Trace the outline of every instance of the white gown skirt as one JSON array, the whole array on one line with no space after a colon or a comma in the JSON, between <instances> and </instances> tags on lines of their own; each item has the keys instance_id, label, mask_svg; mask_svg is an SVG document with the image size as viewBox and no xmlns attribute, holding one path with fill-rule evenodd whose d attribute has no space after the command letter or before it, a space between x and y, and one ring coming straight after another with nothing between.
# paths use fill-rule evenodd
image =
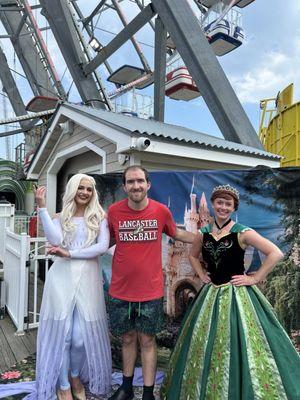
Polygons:
<instances>
[{"instance_id":1,"label":"white gown skirt","mask_svg":"<svg viewBox=\"0 0 300 400\"><path fill-rule=\"evenodd\" d=\"M83 382L89 382L89 390L95 394L105 394L110 390L111 378L111 352L108 332L107 319L103 290L102 274L99 267L98 259L84 260L59 259L54 262L49 271L44 288L38 333L37 346L36 395L32 394L26 397L32 399L46 400L55 399L56 386L60 370L67 333L69 329L75 305L79 315L86 356L82 366L80 376Z\"/></svg>"}]
</instances>

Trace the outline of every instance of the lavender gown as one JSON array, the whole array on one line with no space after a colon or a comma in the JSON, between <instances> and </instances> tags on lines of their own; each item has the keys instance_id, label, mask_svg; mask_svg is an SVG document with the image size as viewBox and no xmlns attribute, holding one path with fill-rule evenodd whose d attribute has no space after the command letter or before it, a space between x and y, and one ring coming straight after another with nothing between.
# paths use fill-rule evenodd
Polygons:
<instances>
[{"instance_id":1,"label":"lavender gown","mask_svg":"<svg viewBox=\"0 0 300 400\"><path fill-rule=\"evenodd\" d=\"M73 217L72 221L76 226L76 233L73 238L68 241L67 246L71 255L71 259L57 258L49 271L44 288L37 341L37 352L36 381L4 385L0 385L0 398L19 393L29 393L24 399L31 400L51 400L56 398L56 387L61 366L67 333L69 329L75 305L80 319L80 325L84 343L85 355L80 373L80 377L83 382L89 382L89 390L95 394L104 394L109 392L111 383L111 353L108 332L107 319L103 292L102 275L97 257L108 249L109 241L109 232L106 218L101 223L97 243L83 249L87 234L86 226L83 217ZM46 209L40 209L40 215L46 236L49 242L54 245L60 245L62 241L62 230L59 218L51 220Z\"/></svg>"}]
</instances>

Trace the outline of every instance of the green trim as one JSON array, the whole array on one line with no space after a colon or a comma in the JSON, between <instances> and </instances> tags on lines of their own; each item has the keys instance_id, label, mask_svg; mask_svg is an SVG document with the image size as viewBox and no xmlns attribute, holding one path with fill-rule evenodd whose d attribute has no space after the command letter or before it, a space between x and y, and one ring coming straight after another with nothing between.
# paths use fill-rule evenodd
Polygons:
<instances>
[{"instance_id":1,"label":"green trim","mask_svg":"<svg viewBox=\"0 0 300 400\"><path fill-rule=\"evenodd\" d=\"M6 191L14 193L16 197L16 210L25 210L25 197L27 189L31 187L31 183L26 181L18 180L17 181L15 177L21 166L12 161L4 160L0 160L0 191L4 192Z\"/></svg>"},{"instance_id":2,"label":"green trim","mask_svg":"<svg viewBox=\"0 0 300 400\"><path fill-rule=\"evenodd\" d=\"M269 303L256 286L246 287L235 287L231 285L216 287L207 284L201 291L185 321L170 361L170 365L162 390L162 400L300 400L300 358L286 333L278 321Z\"/></svg>"},{"instance_id":3,"label":"green trim","mask_svg":"<svg viewBox=\"0 0 300 400\"><path fill-rule=\"evenodd\" d=\"M12 192L15 194L16 198L16 209L21 210L25 209L25 191L24 187L21 186L18 181L10 180L6 179L4 180L0 180L0 192L4 192L7 191Z\"/></svg>"},{"instance_id":4,"label":"green trim","mask_svg":"<svg viewBox=\"0 0 300 400\"><path fill-rule=\"evenodd\" d=\"M212 285L208 292L193 329L193 334L191 338L189 351L187 356L185 369L184 371L180 395L180 400L199 398L202 385L202 378L204 366L204 360L211 328L212 317L215 303L218 292Z\"/></svg>"},{"instance_id":5,"label":"green trim","mask_svg":"<svg viewBox=\"0 0 300 400\"><path fill-rule=\"evenodd\" d=\"M161 388L161 400L170 400L179 399L181 384L183 378L186 359L188 352L192 335L194 331L193 328L198 318L198 314L205 300L210 287L209 285L205 285L201 290L194 302L194 303L189 313L187 313L182 323L182 328L177 342L170 359L169 368Z\"/></svg>"},{"instance_id":6,"label":"green trim","mask_svg":"<svg viewBox=\"0 0 300 400\"><path fill-rule=\"evenodd\" d=\"M16 169L18 165L18 164L15 163L15 162L8 160L0 160L0 169L3 166L7 167L11 167L12 169L16 170Z\"/></svg>"},{"instance_id":7,"label":"green trim","mask_svg":"<svg viewBox=\"0 0 300 400\"><path fill-rule=\"evenodd\" d=\"M252 230L252 229L248 227L237 222L231 227L230 232L237 233L235 232L240 233L248 230Z\"/></svg>"},{"instance_id":8,"label":"green trim","mask_svg":"<svg viewBox=\"0 0 300 400\"><path fill-rule=\"evenodd\" d=\"M230 355L229 385L228 399L235 399L254 400L254 394L251 382L250 370L247 357L247 351L246 340L243 329L241 318L236 299L235 292L233 292L233 297L231 311L231 332Z\"/></svg>"},{"instance_id":9,"label":"green trim","mask_svg":"<svg viewBox=\"0 0 300 400\"><path fill-rule=\"evenodd\" d=\"M237 222L230 228L229 232L236 233L236 232L238 233L243 232L247 230L252 230L252 229L248 227ZM200 229L199 228L199 233L203 233L201 234L207 233L211 233L212 231L212 224L209 224L204 227Z\"/></svg>"},{"instance_id":10,"label":"green trim","mask_svg":"<svg viewBox=\"0 0 300 400\"><path fill-rule=\"evenodd\" d=\"M232 288L230 285L219 288L219 297L217 327L210 364L208 381L206 385L206 392L205 399L228 399L229 381L228 377L230 365L230 339L231 335L230 322L232 295Z\"/></svg>"},{"instance_id":11,"label":"green trim","mask_svg":"<svg viewBox=\"0 0 300 400\"><path fill-rule=\"evenodd\" d=\"M212 224L209 224L204 227L199 229L199 233L210 233L212 230Z\"/></svg>"},{"instance_id":12,"label":"green trim","mask_svg":"<svg viewBox=\"0 0 300 400\"><path fill-rule=\"evenodd\" d=\"M283 400L287 399L286 393L275 361L267 340L259 320L259 318L249 296L248 289L244 286L240 287L234 287L235 292L244 332L246 340L246 345L250 369L250 373L253 390L257 399Z\"/></svg>"},{"instance_id":13,"label":"green trim","mask_svg":"<svg viewBox=\"0 0 300 400\"><path fill-rule=\"evenodd\" d=\"M287 398L292 400L296 400L300 399L300 357L286 332L278 320L271 305L258 288L254 286L249 292L249 296L253 305L257 312L264 334L267 339L273 356L276 361L277 368L283 383ZM263 312L259 311L263 309Z\"/></svg>"}]
</instances>

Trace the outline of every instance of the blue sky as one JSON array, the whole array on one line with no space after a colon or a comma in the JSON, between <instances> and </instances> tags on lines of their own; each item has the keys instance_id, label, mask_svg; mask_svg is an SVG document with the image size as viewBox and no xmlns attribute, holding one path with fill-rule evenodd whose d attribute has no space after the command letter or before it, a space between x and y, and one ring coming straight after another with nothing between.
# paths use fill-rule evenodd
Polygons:
<instances>
[{"instance_id":1,"label":"blue sky","mask_svg":"<svg viewBox=\"0 0 300 400\"><path fill-rule=\"evenodd\" d=\"M300 56L299 52L300 36L299 20L300 14L300 0L256 0L245 9L238 9L242 12L243 26L246 36L244 44L234 51L218 59L243 106L255 129L258 130L259 120L259 101L264 98L276 97L278 91L294 81L295 87L295 98L300 99ZM222 136L202 98L200 97L190 102L176 101L167 99L166 103L165 118L166 122L184 126L216 136ZM113 11L107 11L100 16L95 33L105 45L113 38L113 33L118 33L121 28L121 24ZM71 86L72 82L70 75L66 72L64 63L51 32L47 31L43 34L49 50L66 90ZM126 62L140 67L140 62L133 49L131 43L126 43L109 61L115 70ZM152 66L153 60L153 33L149 27L140 31L137 35L142 50ZM16 67L17 72L23 72L15 57L8 39L1 39L1 45L5 50L9 64L12 68ZM32 96L31 92L25 79L16 76L17 82L26 104ZM137 6L128 0L120 3L129 21L138 11ZM85 16L99 3L93 0L78 0L78 4ZM70 94L70 101L79 101L78 94L73 84ZM45 20L39 15L38 11L33 11L41 27L46 25ZM0 157L5 157L4 139L0 139ZM105 83L107 76L107 72L101 67L100 73ZM4 118L3 107L0 107L0 119ZM151 95L153 91L152 86L145 93ZM12 115L9 105L7 105L8 116ZM30 5L37 4L36 0L31 0ZM113 88L107 84L108 91ZM14 138L13 147L18 139ZM0 33L4 33L0 25Z\"/></svg>"}]
</instances>

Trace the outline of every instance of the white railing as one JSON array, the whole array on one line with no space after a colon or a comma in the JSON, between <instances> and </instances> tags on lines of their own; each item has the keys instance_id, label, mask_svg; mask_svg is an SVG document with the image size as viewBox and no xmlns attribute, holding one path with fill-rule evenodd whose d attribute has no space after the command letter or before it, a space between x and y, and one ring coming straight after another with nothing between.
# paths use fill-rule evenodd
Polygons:
<instances>
[{"instance_id":1,"label":"white railing","mask_svg":"<svg viewBox=\"0 0 300 400\"><path fill-rule=\"evenodd\" d=\"M50 258L46 256L45 252L46 246L46 238L32 238L25 233L18 234L6 229L6 241L4 265L4 278L6 290L6 306L9 314L19 333L23 332L26 329L38 328L40 307L43 287L43 282L39 277L40 272L46 279L48 271Z\"/></svg>"},{"instance_id":2,"label":"white railing","mask_svg":"<svg viewBox=\"0 0 300 400\"><path fill-rule=\"evenodd\" d=\"M28 293L29 298L28 313L28 321L27 328L29 329L38 327L39 321L39 316L42 286L42 282L39 278L40 271L46 280L49 267L49 263L50 257L46 256L46 246L47 242L46 238L30 238L30 248L29 257L30 263Z\"/></svg>"},{"instance_id":3,"label":"white railing","mask_svg":"<svg viewBox=\"0 0 300 400\"><path fill-rule=\"evenodd\" d=\"M117 97L112 101L112 105L115 112L120 113L136 113L139 118L149 119L147 118L153 117L154 109L154 101L152 96L137 93L135 89L133 89L129 92L125 93L121 96Z\"/></svg>"},{"instance_id":4,"label":"white railing","mask_svg":"<svg viewBox=\"0 0 300 400\"><path fill-rule=\"evenodd\" d=\"M14 205L8 204L0 204L0 260L3 265L6 309L17 329L17 333L21 333L26 329L37 328L39 321L39 315L43 286L43 280L46 278L49 267L49 257L45 255L46 243L46 238L42 237L38 238L28 236L32 229L35 233L36 221L37 216L14 215ZM39 272L43 275L44 279L39 279Z\"/></svg>"},{"instance_id":5,"label":"white railing","mask_svg":"<svg viewBox=\"0 0 300 400\"><path fill-rule=\"evenodd\" d=\"M14 229L14 222L15 206L11 204L0 204L0 261L3 265L4 263L5 241L5 233L7 228L9 228L12 232ZM0 267L0 271L4 269Z\"/></svg>"},{"instance_id":6,"label":"white railing","mask_svg":"<svg viewBox=\"0 0 300 400\"><path fill-rule=\"evenodd\" d=\"M27 315L28 285L28 277L26 265L27 257L29 250L29 236L25 233L17 234L11 231L7 227L5 238L4 265L4 278L6 289L6 308L19 333L23 332L24 328L24 319Z\"/></svg>"}]
</instances>

